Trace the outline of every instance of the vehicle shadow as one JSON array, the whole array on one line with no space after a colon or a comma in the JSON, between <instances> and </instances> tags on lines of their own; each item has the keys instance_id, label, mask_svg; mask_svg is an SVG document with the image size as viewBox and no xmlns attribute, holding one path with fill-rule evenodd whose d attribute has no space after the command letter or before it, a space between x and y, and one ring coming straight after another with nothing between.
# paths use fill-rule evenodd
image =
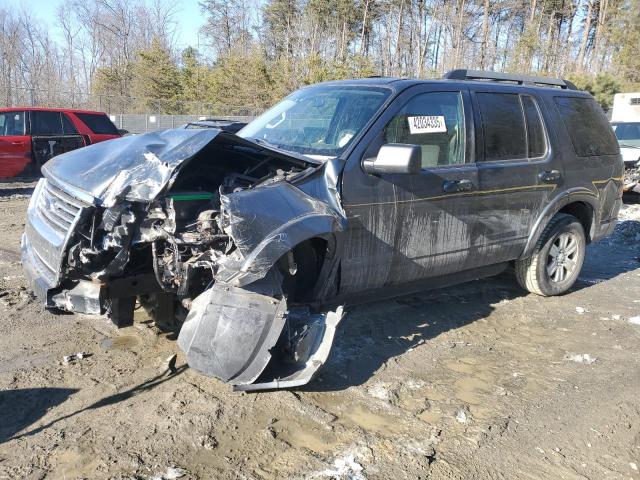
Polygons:
<instances>
[{"instance_id":1,"label":"vehicle shadow","mask_svg":"<svg viewBox=\"0 0 640 480\"><path fill-rule=\"evenodd\" d=\"M618 223L611 236L588 246L585 262L579 278L570 291L576 291L606 280L612 279L621 274L640 268L640 221L628 220Z\"/></svg>"},{"instance_id":2,"label":"vehicle shadow","mask_svg":"<svg viewBox=\"0 0 640 480\"><path fill-rule=\"evenodd\" d=\"M40 419L52 408L61 404L78 391L77 389L63 388L31 388L0 391L0 444L10 439L18 432Z\"/></svg>"},{"instance_id":3,"label":"vehicle shadow","mask_svg":"<svg viewBox=\"0 0 640 480\"><path fill-rule=\"evenodd\" d=\"M496 277L470 282L452 287L415 294L349 308L339 326L329 358L317 377L309 384L300 389L306 391L336 391L363 384L388 362L425 342L449 330L461 327L488 316L494 309L493 305L503 301L507 301L526 294L516 283L510 271Z\"/></svg>"},{"instance_id":4,"label":"vehicle shadow","mask_svg":"<svg viewBox=\"0 0 640 480\"><path fill-rule=\"evenodd\" d=\"M498 276L449 287L348 308L336 334L334 344L327 363L312 382L299 389L305 391L336 391L363 384L390 360L447 331L458 328L489 316L499 302L507 301L529 294L518 286L512 270L508 270ZM640 245L637 241L625 242L628 235L640 235L640 222L628 221L618 227L612 237L589 246L582 274L570 292L574 292L633 270L640 269Z\"/></svg>"},{"instance_id":5,"label":"vehicle shadow","mask_svg":"<svg viewBox=\"0 0 640 480\"><path fill-rule=\"evenodd\" d=\"M167 381L171 380L185 371L189 367L185 364L172 370L168 369L160 374L144 382L129 389L103 398L81 409L59 417L47 423L19 435L15 434L32 424L45 415L48 410L64 402L69 396L79 391L75 389L63 389L47 388L4 391L0 393L0 444L10 440L31 436L49 428L61 421L74 417L88 410L94 410L119 403L151 389Z\"/></svg>"},{"instance_id":6,"label":"vehicle shadow","mask_svg":"<svg viewBox=\"0 0 640 480\"><path fill-rule=\"evenodd\" d=\"M2 188L3 186L0 182L0 198L9 197L16 195L25 196L29 196L33 193L35 186L22 186L18 187Z\"/></svg>"}]
</instances>

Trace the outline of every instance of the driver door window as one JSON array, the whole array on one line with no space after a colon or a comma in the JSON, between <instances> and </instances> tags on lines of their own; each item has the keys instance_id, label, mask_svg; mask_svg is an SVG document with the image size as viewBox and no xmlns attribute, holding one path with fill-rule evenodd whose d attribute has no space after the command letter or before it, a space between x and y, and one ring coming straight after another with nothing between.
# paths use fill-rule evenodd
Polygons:
<instances>
[{"instance_id":1,"label":"driver door window","mask_svg":"<svg viewBox=\"0 0 640 480\"><path fill-rule=\"evenodd\" d=\"M417 95L407 102L387 125L384 130L384 143L391 143L412 144L420 146L422 153L422 169L463 164L465 160L465 127L462 97L461 92L431 92Z\"/></svg>"},{"instance_id":2,"label":"driver door window","mask_svg":"<svg viewBox=\"0 0 640 480\"><path fill-rule=\"evenodd\" d=\"M12 112L0 113L0 136L21 136L25 135L25 111L14 111Z\"/></svg>"}]
</instances>

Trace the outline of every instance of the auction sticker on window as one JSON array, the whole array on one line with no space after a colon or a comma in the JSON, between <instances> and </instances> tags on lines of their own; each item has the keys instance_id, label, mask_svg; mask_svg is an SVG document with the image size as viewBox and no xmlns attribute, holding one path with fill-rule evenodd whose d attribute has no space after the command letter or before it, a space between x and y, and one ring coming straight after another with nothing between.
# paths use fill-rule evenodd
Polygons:
<instances>
[{"instance_id":1,"label":"auction sticker on window","mask_svg":"<svg viewBox=\"0 0 640 480\"><path fill-rule=\"evenodd\" d=\"M444 116L409 116L408 119L410 134L439 133L446 133L447 130Z\"/></svg>"}]
</instances>

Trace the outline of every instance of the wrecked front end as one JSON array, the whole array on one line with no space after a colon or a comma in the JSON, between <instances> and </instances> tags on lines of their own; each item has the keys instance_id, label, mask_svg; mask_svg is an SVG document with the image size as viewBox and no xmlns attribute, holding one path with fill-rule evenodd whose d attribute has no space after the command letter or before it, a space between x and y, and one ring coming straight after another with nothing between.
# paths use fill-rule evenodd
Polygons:
<instances>
[{"instance_id":1,"label":"wrecked front end","mask_svg":"<svg viewBox=\"0 0 640 480\"><path fill-rule=\"evenodd\" d=\"M125 138L97 145L56 158L46 166L30 202L22 245L23 267L36 295L50 308L86 314L108 314L120 327L132 324L135 306L145 307L160 328L180 329L178 343L192 368L243 389L274 388L305 384L326 360L342 310L328 311L318 308L330 295L336 270L335 235L345 227L337 190L337 163L321 163L269 149L227 133L205 130L176 130Z\"/></svg>"}]
</instances>

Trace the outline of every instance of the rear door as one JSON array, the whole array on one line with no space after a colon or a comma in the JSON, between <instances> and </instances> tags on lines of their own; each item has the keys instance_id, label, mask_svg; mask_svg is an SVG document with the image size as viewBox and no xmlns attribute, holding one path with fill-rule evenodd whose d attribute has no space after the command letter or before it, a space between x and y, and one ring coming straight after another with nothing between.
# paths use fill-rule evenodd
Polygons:
<instances>
[{"instance_id":1,"label":"rear door","mask_svg":"<svg viewBox=\"0 0 640 480\"><path fill-rule=\"evenodd\" d=\"M39 171L41 166L54 156L85 146L85 140L77 131L73 124L64 113L57 111L39 110L31 111L31 120L32 146L35 170Z\"/></svg>"},{"instance_id":2,"label":"rear door","mask_svg":"<svg viewBox=\"0 0 640 480\"><path fill-rule=\"evenodd\" d=\"M345 169L342 193L349 224L342 266L342 293L346 293L416 282L427 278L472 268L484 262L484 256L476 254L482 249L482 232L477 220L477 170L473 160L472 112L467 89L452 85L427 84L413 87L401 94L373 128L378 130L363 158L375 157L383 144L394 143L418 145L422 151L422 170L418 175L400 174L367 175L361 168L361 158L351 158Z\"/></svg>"},{"instance_id":3,"label":"rear door","mask_svg":"<svg viewBox=\"0 0 640 480\"><path fill-rule=\"evenodd\" d=\"M28 124L26 118L26 112L22 110L5 112L0 113L0 178L6 178L29 174L29 169L31 161L31 147L30 138L28 134Z\"/></svg>"},{"instance_id":4,"label":"rear door","mask_svg":"<svg viewBox=\"0 0 640 480\"><path fill-rule=\"evenodd\" d=\"M561 159L552 150L548 131L544 125L549 123L549 118L544 111L544 106L533 90L516 87L510 89L489 86L485 87L472 87L477 137L476 150L479 183L482 193L478 200L481 204L479 219L483 224L486 238L487 252L495 262L508 261L519 257L526 243L529 233L542 210L548 203L562 182L563 169Z\"/></svg>"}]
</instances>

